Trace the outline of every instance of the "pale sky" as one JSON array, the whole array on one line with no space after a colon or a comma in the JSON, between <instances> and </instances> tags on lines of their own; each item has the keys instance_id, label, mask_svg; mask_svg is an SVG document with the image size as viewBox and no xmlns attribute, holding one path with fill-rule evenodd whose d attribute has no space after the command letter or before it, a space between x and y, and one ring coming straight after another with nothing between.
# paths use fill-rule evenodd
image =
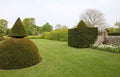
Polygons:
<instances>
[{"instance_id":1,"label":"pale sky","mask_svg":"<svg viewBox=\"0 0 120 77\"><path fill-rule=\"evenodd\" d=\"M36 24L39 26L41 26L47 22L49 22L52 26L56 26L58 24L65 25L69 27L73 27L73 26L77 25L77 24L80 20L80 14L84 12L85 10L90 8L99 10L101 12L105 15L106 22L111 26L114 25L117 20L120 20L120 0L0 0L0 19L5 19L9 22L8 26L11 27L19 16L22 20L27 17L32 17L36 19Z\"/></svg>"}]
</instances>

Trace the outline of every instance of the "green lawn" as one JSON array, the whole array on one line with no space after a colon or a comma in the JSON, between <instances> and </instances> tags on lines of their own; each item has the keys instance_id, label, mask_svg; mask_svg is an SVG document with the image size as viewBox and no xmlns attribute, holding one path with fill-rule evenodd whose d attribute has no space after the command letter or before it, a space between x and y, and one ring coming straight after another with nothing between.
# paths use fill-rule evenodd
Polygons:
<instances>
[{"instance_id":1,"label":"green lawn","mask_svg":"<svg viewBox=\"0 0 120 77\"><path fill-rule=\"evenodd\" d=\"M34 39L33 41L35 42L39 49L40 54L43 60L42 63L36 65L28 68L15 70L0 70L0 77L120 77L120 54L117 54L103 51L91 49L89 48L75 49L77 48L68 47L67 42L62 42L46 40L42 40Z\"/></svg>"}]
</instances>

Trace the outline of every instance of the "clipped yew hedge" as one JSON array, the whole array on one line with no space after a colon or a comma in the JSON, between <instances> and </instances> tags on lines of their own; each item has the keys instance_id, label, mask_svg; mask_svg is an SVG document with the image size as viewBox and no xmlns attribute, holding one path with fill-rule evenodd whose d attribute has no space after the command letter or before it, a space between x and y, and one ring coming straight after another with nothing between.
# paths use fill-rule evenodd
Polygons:
<instances>
[{"instance_id":1,"label":"clipped yew hedge","mask_svg":"<svg viewBox=\"0 0 120 77\"><path fill-rule=\"evenodd\" d=\"M116 32L112 33L108 33L109 36L120 36L120 33L116 33L118 32L114 33Z\"/></svg>"},{"instance_id":2,"label":"clipped yew hedge","mask_svg":"<svg viewBox=\"0 0 120 77\"><path fill-rule=\"evenodd\" d=\"M94 27L86 27L86 26L82 20L78 25L78 27L77 28L69 29L68 32L68 45L76 48L85 48L90 47L90 45L94 44L95 40L96 41L98 34L98 28Z\"/></svg>"}]
</instances>

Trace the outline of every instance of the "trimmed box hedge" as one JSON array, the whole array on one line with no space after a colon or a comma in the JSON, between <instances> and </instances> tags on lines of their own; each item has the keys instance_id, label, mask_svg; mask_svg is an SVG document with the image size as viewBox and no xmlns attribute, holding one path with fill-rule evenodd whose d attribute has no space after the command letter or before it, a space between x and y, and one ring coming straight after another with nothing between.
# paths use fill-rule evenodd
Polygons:
<instances>
[{"instance_id":1,"label":"trimmed box hedge","mask_svg":"<svg viewBox=\"0 0 120 77\"><path fill-rule=\"evenodd\" d=\"M109 36L120 36L120 33L116 33L118 32L114 33L116 32L112 33L108 33Z\"/></svg>"},{"instance_id":2,"label":"trimmed box hedge","mask_svg":"<svg viewBox=\"0 0 120 77\"><path fill-rule=\"evenodd\" d=\"M80 26L82 25L80 24L81 22L77 25L79 26L78 28L70 29L68 31L68 45L76 48L85 48L90 47L90 45L94 44L95 40L96 41L98 34L98 28L94 27L86 27L84 24L85 27L82 26L81 28ZM83 20L82 23L83 25Z\"/></svg>"}]
</instances>

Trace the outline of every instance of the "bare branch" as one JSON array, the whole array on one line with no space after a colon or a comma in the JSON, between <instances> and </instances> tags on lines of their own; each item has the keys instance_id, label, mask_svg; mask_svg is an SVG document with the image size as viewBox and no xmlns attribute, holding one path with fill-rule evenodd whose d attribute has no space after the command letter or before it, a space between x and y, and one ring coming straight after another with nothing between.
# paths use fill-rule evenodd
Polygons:
<instances>
[{"instance_id":1,"label":"bare branch","mask_svg":"<svg viewBox=\"0 0 120 77\"><path fill-rule=\"evenodd\" d=\"M80 18L86 22L88 26L96 26L94 25L101 26L105 24L105 22L104 15L99 11L95 9L88 9L82 14L81 14Z\"/></svg>"}]
</instances>

